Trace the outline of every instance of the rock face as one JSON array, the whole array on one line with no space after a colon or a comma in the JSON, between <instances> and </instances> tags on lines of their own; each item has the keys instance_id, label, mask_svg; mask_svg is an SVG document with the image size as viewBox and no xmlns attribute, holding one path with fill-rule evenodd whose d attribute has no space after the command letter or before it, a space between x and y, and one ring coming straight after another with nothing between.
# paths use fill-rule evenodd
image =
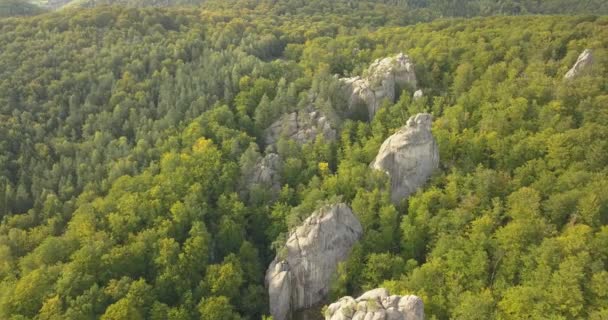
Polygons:
<instances>
[{"instance_id":1,"label":"rock face","mask_svg":"<svg viewBox=\"0 0 608 320\"><path fill-rule=\"evenodd\" d=\"M326 140L336 140L336 131L332 127L328 119L319 111L298 111L283 115L280 119L276 121L268 128L264 131L264 140L267 145L275 144L281 136L294 140L299 143L303 144L315 140L318 135L324 136Z\"/></svg>"},{"instance_id":2,"label":"rock face","mask_svg":"<svg viewBox=\"0 0 608 320\"><path fill-rule=\"evenodd\" d=\"M378 288L367 292L355 299L349 296L341 298L338 302L331 304L327 309L325 315L325 320L424 320L424 306L422 301L419 297L411 295L404 296L390 295L386 289L382 288Z\"/></svg>"},{"instance_id":3,"label":"rock face","mask_svg":"<svg viewBox=\"0 0 608 320\"><path fill-rule=\"evenodd\" d=\"M360 108L366 108L369 121L373 118L383 100L387 99L391 102L395 101L398 91L407 86L416 89L417 83L413 64L408 56L401 53L395 56L382 59L378 59L373 62L363 77L344 78L340 79L344 85L344 89L348 100L348 110L352 113L358 113Z\"/></svg>"},{"instance_id":4,"label":"rock face","mask_svg":"<svg viewBox=\"0 0 608 320\"><path fill-rule=\"evenodd\" d=\"M336 204L324 207L316 211L291 233L284 248L284 252L276 257L270 265L266 273L266 282L269 291L270 311L275 320L289 320L293 312L315 306L325 298L329 291L330 279L336 270L338 263L346 260L353 246L362 236L362 227L350 208L345 204Z\"/></svg>"},{"instance_id":5,"label":"rock face","mask_svg":"<svg viewBox=\"0 0 608 320\"><path fill-rule=\"evenodd\" d=\"M372 168L383 171L388 174L391 180L391 198L394 203L398 203L415 191L425 183L439 164L439 153L437 144L431 132L432 117L430 114L422 113L412 117L406 122L408 123L396 133L384 141L375 159L371 164Z\"/></svg>"},{"instance_id":6,"label":"rock face","mask_svg":"<svg viewBox=\"0 0 608 320\"><path fill-rule=\"evenodd\" d=\"M279 155L275 153L268 153L256 163L254 169L248 177L247 182L247 186L260 186L268 188L277 193L281 190L280 178L280 174L282 167L282 162Z\"/></svg>"},{"instance_id":7,"label":"rock face","mask_svg":"<svg viewBox=\"0 0 608 320\"><path fill-rule=\"evenodd\" d=\"M568 80L573 79L584 73L589 70L593 63L593 55L591 49L585 49L579 56L576 62L570 70L566 74L564 78Z\"/></svg>"}]
</instances>

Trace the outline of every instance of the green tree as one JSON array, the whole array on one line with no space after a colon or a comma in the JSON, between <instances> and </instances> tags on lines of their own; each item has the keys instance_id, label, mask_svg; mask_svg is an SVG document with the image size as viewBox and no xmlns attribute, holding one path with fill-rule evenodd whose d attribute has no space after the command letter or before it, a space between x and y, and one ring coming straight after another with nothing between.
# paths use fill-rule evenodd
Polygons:
<instances>
[{"instance_id":1,"label":"green tree","mask_svg":"<svg viewBox=\"0 0 608 320\"><path fill-rule=\"evenodd\" d=\"M201 316L200 317L201 320L223 319L232 320L238 320L242 318L234 311L233 306L229 303L229 299L222 296L212 297L202 299L198 306L198 310Z\"/></svg>"}]
</instances>

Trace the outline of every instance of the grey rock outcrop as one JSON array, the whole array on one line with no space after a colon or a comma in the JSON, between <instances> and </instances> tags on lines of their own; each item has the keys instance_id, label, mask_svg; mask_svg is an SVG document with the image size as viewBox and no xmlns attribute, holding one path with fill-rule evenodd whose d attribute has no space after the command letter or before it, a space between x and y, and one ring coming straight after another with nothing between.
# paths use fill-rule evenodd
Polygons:
<instances>
[{"instance_id":1,"label":"grey rock outcrop","mask_svg":"<svg viewBox=\"0 0 608 320\"><path fill-rule=\"evenodd\" d=\"M324 136L326 140L332 141L336 139L336 130L331 126L329 119L322 114L319 110L309 111L301 110L284 115L276 121L268 128L264 131L264 142L268 145L274 144L282 137L292 139L299 143L303 144L315 140L318 135Z\"/></svg>"},{"instance_id":2,"label":"grey rock outcrop","mask_svg":"<svg viewBox=\"0 0 608 320\"><path fill-rule=\"evenodd\" d=\"M588 71L593 64L593 60L594 62L592 51L589 49L585 49L578 57L576 62L570 70L566 74L564 78L567 80L573 79L583 74Z\"/></svg>"},{"instance_id":3,"label":"grey rock outcrop","mask_svg":"<svg viewBox=\"0 0 608 320\"><path fill-rule=\"evenodd\" d=\"M422 301L419 297L411 295L404 296L392 295L384 288L378 288L369 291L355 299L349 296L341 298L337 302L330 305L325 312L325 320L424 320L424 306Z\"/></svg>"},{"instance_id":4,"label":"grey rock outcrop","mask_svg":"<svg viewBox=\"0 0 608 320\"><path fill-rule=\"evenodd\" d=\"M416 90L413 95L413 99L414 101L419 99L423 97L424 95L423 91L419 89L420 90Z\"/></svg>"},{"instance_id":5,"label":"grey rock outcrop","mask_svg":"<svg viewBox=\"0 0 608 320\"><path fill-rule=\"evenodd\" d=\"M430 114L422 113L409 118L406 125L397 132L384 141L375 159L371 164L372 168L383 171L389 175L391 182L391 198L394 203L398 203L415 191L425 183L439 164L439 152L437 144L431 132L432 117Z\"/></svg>"},{"instance_id":6,"label":"grey rock outcrop","mask_svg":"<svg viewBox=\"0 0 608 320\"><path fill-rule=\"evenodd\" d=\"M275 153L268 153L255 164L254 168L247 178L247 185L251 187L254 186L259 186L267 188L275 192L279 192L281 188L280 179L280 174L282 167L282 162L280 156Z\"/></svg>"},{"instance_id":7,"label":"grey rock outcrop","mask_svg":"<svg viewBox=\"0 0 608 320\"><path fill-rule=\"evenodd\" d=\"M379 108L383 100L387 99L391 102L395 101L398 91L407 86L415 89L417 85L416 77L413 63L407 55L401 53L393 57L375 60L362 77L343 78L339 80L344 84L344 88L348 102L348 110L352 113L357 113L359 108L367 108L368 119L371 120Z\"/></svg>"},{"instance_id":8,"label":"grey rock outcrop","mask_svg":"<svg viewBox=\"0 0 608 320\"><path fill-rule=\"evenodd\" d=\"M275 320L283 320L290 319L292 313L315 306L321 302L329 292L330 279L336 270L338 263L346 260L353 246L362 237L362 227L350 208L345 204L336 204L330 206L326 206L316 211L291 233L285 245L283 253L280 252L267 269L265 280L269 291L270 312Z\"/></svg>"}]
</instances>

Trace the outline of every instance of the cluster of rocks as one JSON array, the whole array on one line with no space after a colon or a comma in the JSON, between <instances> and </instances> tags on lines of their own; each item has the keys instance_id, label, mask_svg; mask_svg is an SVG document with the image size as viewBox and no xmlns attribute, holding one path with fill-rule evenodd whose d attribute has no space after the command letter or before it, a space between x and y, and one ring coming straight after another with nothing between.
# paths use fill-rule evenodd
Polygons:
<instances>
[{"instance_id":1,"label":"cluster of rocks","mask_svg":"<svg viewBox=\"0 0 608 320\"><path fill-rule=\"evenodd\" d=\"M404 296L392 295L385 288L379 288L368 291L356 299L350 296L344 297L329 306L325 312L325 320L424 320L424 306L422 301L419 297L411 295Z\"/></svg>"},{"instance_id":2,"label":"cluster of rocks","mask_svg":"<svg viewBox=\"0 0 608 320\"><path fill-rule=\"evenodd\" d=\"M289 234L288 240L267 269L265 280L268 288L271 314L275 320L288 320L297 314L324 303L329 291L329 285L339 263L347 259L353 247L363 235L362 226L348 205L341 203L322 207L317 210L299 226ZM396 204L414 192L426 182L439 162L438 147L431 133L432 116L428 114L419 114L407 120L407 124L383 143L377 156L370 166L386 173L390 178L392 187L391 195ZM408 56L400 54L393 57L376 60L362 77L340 79L344 85L348 98L348 110L356 112L355 108L363 108L371 120L384 98L394 103L398 90L408 86L414 90L417 84L413 65ZM325 316L327 320L356 319L412 319L416 320L423 319L424 312L421 299L413 296L390 296L385 289L377 289L366 293L359 298L345 297L330 305ZM336 139L336 131L327 118L320 111L302 110L284 115L264 131L264 143L272 147L282 136L303 144L322 136L329 141ZM258 161L254 174L250 179L251 183L278 188L281 161L278 155L270 153ZM423 97L422 90L414 92L414 100Z\"/></svg>"},{"instance_id":3,"label":"cluster of rocks","mask_svg":"<svg viewBox=\"0 0 608 320\"><path fill-rule=\"evenodd\" d=\"M290 234L283 250L284 256L278 255L273 261L266 272L266 281L269 292L271 314L275 320L288 320L293 313L317 305L325 299L329 291L329 283L339 263L346 260L353 246L362 237L362 227L350 208L345 203L324 207L316 211ZM428 114L418 114L408 120L406 125L385 141L371 166L388 174L391 180L393 201L398 202L422 186L437 167L439 162L438 147L431 133L432 116ZM352 319L342 317L347 315L356 316L360 319L410 319L410 314L420 314L421 310L412 311L414 307L421 308L422 302L412 297L399 299L395 296L382 300L389 295L380 289L356 299L348 297L341 299L338 303L344 303L344 307L334 304L330 308L326 319ZM381 298L377 307L354 309L351 315L348 301L367 301L372 296Z\"/></svg>"},{"instance_id":4,"label":"cluster of rocks","mask_svg":"<svg viewBox=\"0 0 608 320\"><path fill-rule=\"evenodd\" d=\"M344 86L344 91L347 97L348 103L348 110L352 113L359 113L361 108L366 108L368 119L372 119L379 108L383 100L387 100L394 103L398 93L404 88L409 87L416 90L417 84L414 65L408 55L401 53L393 57L389 57L375 60L369 67L367 71L362 77L358 76L349 78L344 78L340 79ZM421 97L421 91L417 94Z\"/></svg>"},{"instance_id":5,"label":"cluster of rocks","mask_svg":"<svg viewBox=\"0 0 608 320\"><path fill-rule=\"evenodd\" d=\"M329 282L339 263L346 260L352 248L362 235L362 227L350 208L344 203L324 207L316 211L290 234L281 254L272 261L266 273L266 281L269 292L271 314L275 320L289 320L295 312L317 306L323 302L329 291ZM391 201L399 203L425 184L439 164L439 153L438 146L431 132L432 118L430 114L422 113L409 118L405 125L383 142L376 157L370 166L387 174L391 182ZM407 55L399 54L397 56L376 60L362 77L341 78L348 101L348 111L355 113L363 109L371 120L384 99L395 102L397 91L407 86L415 90L417 84L413 65ZM390 295L386 289L378 288L367 292L357 298L347 296L328 306L324 315L326 320L424 320L424 308L422 300L415 296L404 296ZM265 141L268 145L274 144L282 135L303 144L313 140L320 134L328 140L335 140L336 132L321 112L300 111L285 115L266 130ZM277 167L280 162L277 155L269 154L260 161L259 171L254 180L259 183L275 186ZM573 79L589 71L593 63L592 51L587 49L578 58L575 64L565 75L565 79ZM412 97L416 100L423 96L422 90L417 90Z\"/></svg>"},{"instance_id":6,"label":"cluster of rocks","mask_svg":"<svg viewBox=\"0 0 608 320\"><path fill-rule=\"evenodd\" d=\"M413 63L407 55L401 53L395 56L375 60L362 77L343 78L339 79L343 86L343 91L347 100L347 113L351 116L356 114L365 113L368 119L372 119L384 100L395 102L398 93L405 88L417 89L417 82ZM266 129L263 135L266 146L275 144L282 137L293 140L301 144L313 141L320 135L328 141L336 140L336 131L331 122L320 110L300 110L283 115ZM412 97L416 100L423 96L422 90L417 90Z\"/></svg>"}]
</instances>

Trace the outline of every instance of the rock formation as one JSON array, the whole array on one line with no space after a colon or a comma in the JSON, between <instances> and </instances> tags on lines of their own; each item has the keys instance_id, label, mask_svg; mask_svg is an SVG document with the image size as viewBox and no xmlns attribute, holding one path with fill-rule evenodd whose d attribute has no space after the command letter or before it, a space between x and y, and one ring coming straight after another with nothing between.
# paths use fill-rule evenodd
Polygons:
<instances>
[{"instance_id":1,"label":"rock formation","mask_svg":"<svg viewBox=\"0 0 608 320\"><path fill-rule=\"evenodd\" d=\"M375 60L370 66L366 73L361 77L344 78L340 79L344 85L344 89L348 100L348 110L352 113L358 113L360 108L367 108L368 119L371 120L377 111L384 99L394 102L398 93L406 86L416 89L417 83L413 64L408 56L401 53L393 57Z\"/></svg>"},{"instance_id":2,"label":"rock formation","mask_svg":"<svg viewBox=\"0 0 608 320\"><path fill-rule=\"evenodd\" d=\"M413 95L413 99L414 101L419 99L423 97L424 95L423 91L419 89L420 90L416 90Z\"/></svg>"},{"instance_id":3,"label":"rock formation","mask_svg":"<svg viewBox=\"0 0 608 320\"><path fill-rule=\"evenodd\" d=\"M419 297L411 295L404 296L390 295L386 289L382 288L378 288L367 292L355 299L349 296L341 298L337 302L330 305L325 312L325 320L424 320L424 306L422 301Z\"/></svg>"},{"instance_id":4,"label":"rock formation","mask_svg":"<svg viewBox=\"0 0 608 320\"><path fill-rule=\"evenodd\" d=\"M591 49L585 49L578 57L577 61L573 66L566 74L564 78L568 80L573 79L583 74L590 69L593 63L593 55Z\"/></svg>"},{"instance_id":5,"label":"rock formation","mask_svg":"<svg viewBox=\"0 0 608 320\"><path fill-rule=\"evenodd\" d=\"M246 180L249 187L260 186L268 188L276 193L280 191L281 187L280 180L280 172L282 168L282 162L279 155L275 153L268 153L256 163L252 172L248 176Z\"/></svg>"},{"instance_id":6,"label":"rock formation","mask_svg":"<svg viewBox=\"0 0 608 320\"><path fill-rule=\"evenodd\" d=\"M270 311L275 320L285 320L291 317L292 312L312 307L318 304L325 298L329 291L330 279L336 270L338 263L346 260L353 246L362 236L362 227L350 208L345 204L336 204L330 206L326 206L316 211L291 233L285 245L283 253L280 252L270 265L266 273L266 283L269 291Z\"/></svg>"},{"instance_id":7,"label":"rock formation","mask_svg":"<svg viewBox=\"0 0 608 320\"><path fill-rule=\"evenodd\" d=\"M398 203L415 191L425 183L439 164L439 154L437 144L431 133L432 116L430 114L422 113L408 119L407 124L394 134L384 141L375 159L371 164L372 168L383 171L389 175L391 182L391 198L394 203Z\"/></svg>"},{"instance_id":8,"label":"rock formation","mask_svg":"<svg viewBox=\"0 0 608 320\"><path fill-rule=\"evenodd\" d=\"M284 115L264 131L264 138L266 145L271 145L276 143L280 137L284 137L295 140L297 142L303 144L315 140L318 135L324 136L326 140L336 140L336 131L331 125L328 119L319 110L309 111L305 111L301 110Z\"/></svg>"}]
</instances>

